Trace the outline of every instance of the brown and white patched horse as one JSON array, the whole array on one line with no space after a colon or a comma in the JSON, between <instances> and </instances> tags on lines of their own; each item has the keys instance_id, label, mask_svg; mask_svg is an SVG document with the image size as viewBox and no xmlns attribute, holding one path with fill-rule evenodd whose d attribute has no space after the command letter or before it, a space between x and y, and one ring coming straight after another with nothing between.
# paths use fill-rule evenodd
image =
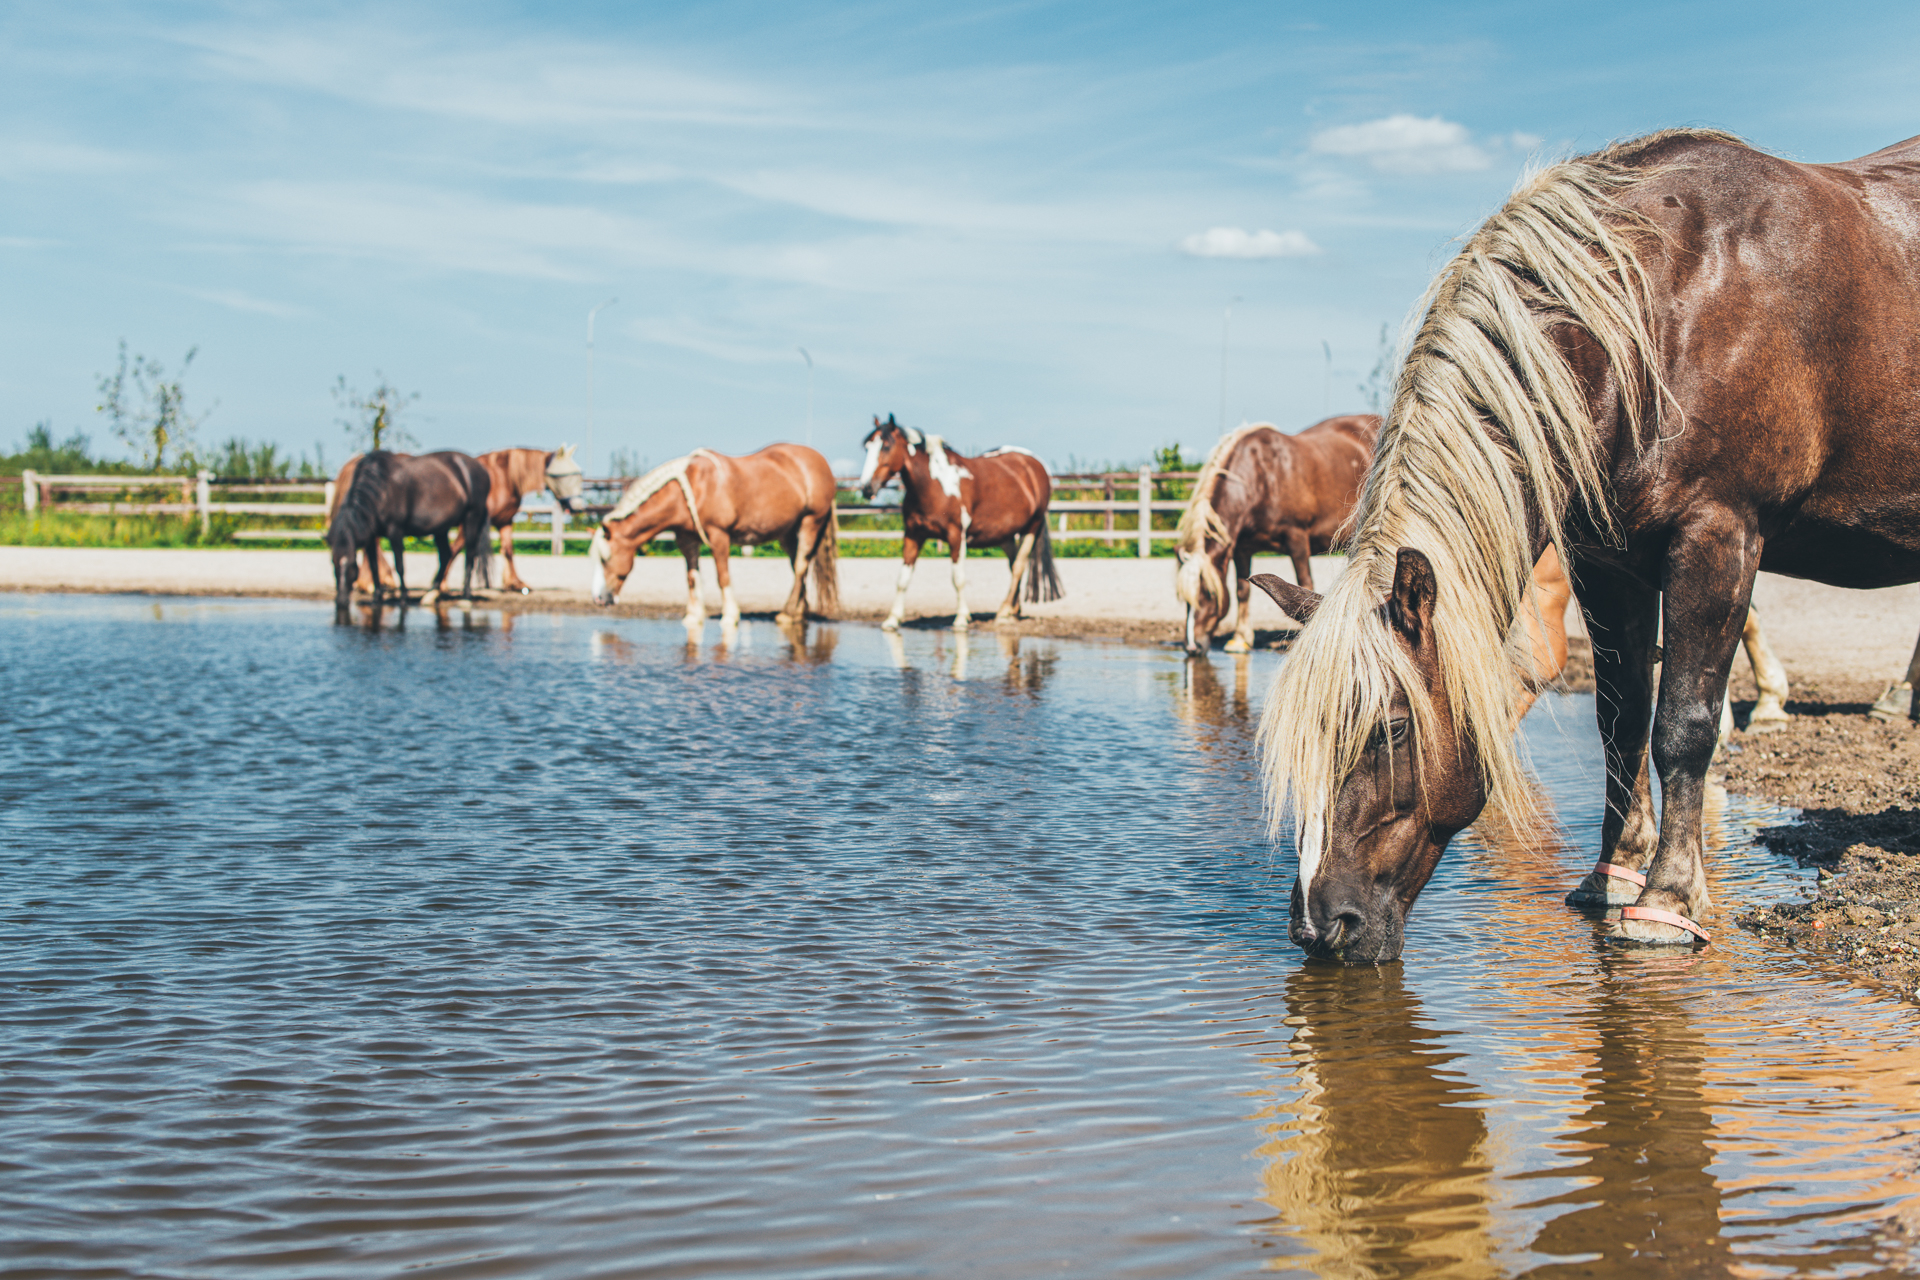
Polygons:
<instances>
[{"instance_id":1,"label":"brown and white patched horse","mask_svg":"<svg viewBox=\"0 0 1920 1280\"><path fill-rule=\"evenodd\" d=\"M1291 557L1297 584L1312 590L1311 556L1327 552L1346 528L1372 455L1381 420L1372 414L1331 417L1290 436L1269 424L1244 425L1221 439L1210 452L1179 525L1177 593L1186 606L1185 646L1191 654L1206 651L1227 604L1226 565L1230 557L1235 570L1238 615L1228 652L1249 652L1254 638L1250 602L1251 557L1259 551L1278 551Z\"/></svg>"},{"instance_id":2,"label":"brown and white patched horse","mask_svg":"<svg viewBox=\"0 0 1920 1280\"><path fill-rule=\"evenodd\" d=\"M925 540L941 539L949 548L956 601L955 630L967 630L971 620L965 597L965 557L968 546L1003 546L1011 563L1011 583L996 615L996 624L1020 619L1023 600L1041 602L1059 599L1064 593L1054 567L1047 518L1052 491L1051 475L1043 462L1026 450L1008 445L971 458L952 451L941 439L898 424L890 414L884 423L878 419L863 443L866 457L860 484L869 499L896 474L901 478L904 492L901 506L904 528L901 566L893 607L882 625L887 630L897 630L904 619L906 593Z\"/></svg>"},{"instance_id":3,"label":"brown and white patched horse","mask_svg":"<svg viewBox=\"0 0 1920 1280\"><path fill-rule=\"evenodd\" d=\"M1805 165L1767 155L1724 133L1675 129L1554 165L1528 177L1437 278L1405 362L1356 514L1348 570L1324 597L1273 578L1281 608L1306 623L1264 709L1261 736L1271 797L1291 816L1299 857L1291 936L1310 952L1362 964L1397 958L1408 913L1454 834L1487 811L1522 816L1532 806L1512 733L1513 679L1532 659L1512 638L1536 559L1552 544L1568 568L1591 631L1606 781L1599 861L1568 897L1592 911L1624 903L1607 936L1637 945L1700 945L1712 904L1702 857L1702 807L1731 660L1746 627L1755 573L1762 569L1860 589L1920 581L1920 272L1920 138L1850 162ZM1646 771L1649 731L1663 799L1656 819Z\"/></svg>"},{"instance_id":4,"label":"brown and white patched horse","mask_svg":"<svg viewBox=\"0 0 1920 1280\"><path fill-rule=\"evenodd\" d=\"M731 586L730 547L776 542L786 551L794 572L792 590L777 619L784 624L804 621L809 571L819 612L830 617L838 611L836 482L828 463L818 451L802 445L774 444L745 457L729 457L704 448L659 466L631 484L595 534L590 550L593 565L592 598L599 605L614 605L637 557L660 532L671 531L687 564L687 626L699 628L706 616L698 575L701 543L711 546L723 601L722 627L735 628L741 615Z\"/></svg>"},{"instance_id":5,"label":"brown and white patched horse","mask_svg":"<svg viewBox=\"0 0 1920 1280\"><path fill-rule=\"evenodd\" d=\"M511 448L480 454L477 459L488 470L491 479L489 525L499 531L505 567L503 585L507 589L529 594L531 589L518 575L514 560L512 525L526 497L543 490L550 491L562 509L570 513L584 486L582 470L574 458L575 446L565 445L551 451L528 448ZM454 550L461 549L457 537Z\"/></svg>"}]
</instances>

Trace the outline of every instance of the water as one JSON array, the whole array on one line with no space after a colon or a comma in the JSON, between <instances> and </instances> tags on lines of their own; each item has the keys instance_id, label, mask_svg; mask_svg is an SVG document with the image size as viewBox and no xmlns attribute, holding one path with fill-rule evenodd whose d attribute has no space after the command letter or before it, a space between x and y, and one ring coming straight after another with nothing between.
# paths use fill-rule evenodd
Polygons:
<instances>
[{"instance_id":1,"label":"water","mask_svg":"<svg viewBox=\"0 0 1920 1280\"><path fill-rule=\"evenodd\" d=\"M1712 812L1718 945L1701 955L1610 955L1558 898L1594 855L1599 789L1588 699L1556 698L1528 720L1527 737L1570 844L1537 834L1460 841L1414 914L1404 964L1371 971L1305 966L1284 936L1291 859L1264 847L1249 735L1273 656L1197 664L1148 648L816 627L798 647L768 623L689 650L677 622L414 612L403 628L334 627L325 605L0 596L0 796L0 1270L9 1276L280 1277L888 1276L1859 1275L1904 1271L1915 1199L1917 1035L1907 1006L1808 969L1730 926L1739 905L1792 893L1800 875L1749 842L1778 812L1728 799Z\"/></svg>"}]
</instances>

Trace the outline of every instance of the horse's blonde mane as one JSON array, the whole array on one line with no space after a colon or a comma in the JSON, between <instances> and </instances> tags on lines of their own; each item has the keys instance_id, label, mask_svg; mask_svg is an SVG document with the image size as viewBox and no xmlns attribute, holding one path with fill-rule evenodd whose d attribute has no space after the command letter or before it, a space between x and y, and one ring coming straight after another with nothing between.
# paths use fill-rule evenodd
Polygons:
<instances>
[{"instance_id":1,"label":"horse's blonde mane","mask_svg":"<svg viewBox=\"0 0 1920 1280\"><path fill-rule=\"evenodd\" d=\"M1176 593L1178 598L1190 606L1198 607L1204 591L1206 597L1224 604L1227 589L1205 548L1209 538L1223 542L1231 541L1232 536L1212 502L1214 484L1224 472L1226 459L1243 437L1256 430L1278 430L1271 423L1244 424L1221 437L1211 449L1195 482L1190 502L1178 522Z\"/></svg>"},{"instance_id":2,"label":"horse's blonde mane","mask_svg":"<svg viewBox=\"0 0 1920 1280\"><path fill-rule=\"evenodd\" d=\"M678 483L683 491L697 531L703 528L696 501L687 472L690 463L697 457L712 455L710 450L698 449L691 454L663 463L628 485L614 507L605 518L605 523L620 520L631 515L656 493L671 483Z\"/></svg>"},{"instance_id":3,"label":"horse's blonde mane","mask_svg":"<svg viewBox=\"0 0 1920 1280\"><path fill-rule=\"evenodd\" d=\"M1493 812L1521 822L1531 805L1513 735L1516 678L1532 671L1530 649L1511 640L1535 561L1526 505L1528 495L1566 565L1566 523L1577 510L1600 537L1614 536L1613 512L1585 387L1549 334L1554 325L1574 325L1591 336L1607 361L1619 397L1620 428L1640 442L1644 423L1656 429L1665 392L1648 317L1650 286L1636 249L1656 233L1619 198L1662 169L1625 164L1667 134L1556 164L1524 179L1506 204L1482 225L1432 285L1355 511L1349 566L1297 639L1263 712L1260 729L1271 827L1276 838L1290 813L1305 883L1311 882L1323 845L1327 810L1377 727L1384 725L1396 685L1411 701L1416 760L1446 750L1471 752ZM1424 552L1438 580L1432 633L1453 723L1452 741L1437 741L1433 706L1412 659L1386 623L1383 607L1402 546Z\"/></svg>"}]
</instances>

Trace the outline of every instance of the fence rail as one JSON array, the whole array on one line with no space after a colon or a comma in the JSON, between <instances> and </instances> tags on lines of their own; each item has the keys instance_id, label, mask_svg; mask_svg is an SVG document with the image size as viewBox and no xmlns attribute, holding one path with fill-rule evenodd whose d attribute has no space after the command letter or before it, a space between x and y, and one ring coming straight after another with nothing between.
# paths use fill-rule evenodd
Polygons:
<instances>
[{"instance_id":1,"label":"fence rail","mask_svg":"<svg viewBox=\"0 0 1920 1280\"><path fill-rule=\"evenodd\" d=\"M199 516L203 535L209 533L213 516L275 516L321 523L321 527L250 528L234 531L233 538L245 540L322 539L334 495L334 481L286 480L219 476L204 470L193 476L56 475L27 470L18 479L26 512ZM1109 544L1134 541L1142 558L1150 556L1153 541L1177 538L1175 530L1153 528L1153 514L1185 510L1186 502L1157 497L1155 485L1194 481L1198 472L1156 472L1144 466L1137 471L1055 475L1050 512L1059 518L1050 535L1057 540L1100 539ZM571 516L600 516L612 509L612 501L577 505L571 515L550 500L522 506L516 523L545 526L552 553L561 554L567 541L590 541L593 530L568 528ZM838 507L840 538L898 542L905 535L897 525L899 506L856 503ZM319 503L214 500L219 496L321 495ZM616 497L632 478L611 477L586 480L585 490ZM1071 528L1070 517L1088 514L1104 516L1099 528ZM849 523L876 519L896 521L896 528L849 527ZM856 477L837 477L840 493L856 493L860 486ZM163 493L179 494L177 499L155 500Z\"/></svg>"}]
</instances>

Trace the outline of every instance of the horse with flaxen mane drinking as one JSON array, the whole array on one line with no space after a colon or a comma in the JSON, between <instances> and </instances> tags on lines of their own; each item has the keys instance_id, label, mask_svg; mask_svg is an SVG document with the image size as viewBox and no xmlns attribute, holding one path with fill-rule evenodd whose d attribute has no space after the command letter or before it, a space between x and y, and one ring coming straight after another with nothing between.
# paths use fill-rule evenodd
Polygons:
<instances>
[{"instance_id":1,"label":"horse with flaxen mane drinking","mask_svg":"<svg viewBox=\"0 0 1920 1280\"><path fill-rule=\"evenodd\" d=\"M1327 552L1348 524L1381 422L1374 414L1332 417L1289 436L1268 423L1243 426L1223 437L1210 451L1179 524L1177 594L1186 606L1185 646L1190 653L1205 652L1227 607L1226 565L1230 557L1236 574L1237 623L1225 649L1230 652L1250 652L1254 638L1250 604L1251 557L1258 551L1279 551L1291 557L1297 584L1313 590L1310 556Z\"/></svg>"},{"instance_id":2,"label":"horse with flaxen mane drinking","mask_svg":"<svg viewBox=\"0 0 1920 1280\"><path fill-rule=\"evenodd\" d=\"M1568 568L1592 632L1607 791L1598 863L1568 897L1590 909L1627 902L1609 936L1645 946L1704 943L1710 901L1701 853L1703 792L1731 660L1741 637L1759 568L1855 588L1920 580L1920 345L1920 138L1855 161L1820 165L1782 161L1719 132L1676 129L1551 166L1526 179L1439 275L1403 366L1357 510L1348 571L1324 598L1267 574L1257 580L1304 627L1266 705L1260 734L1276 823L1290 814L1301 868L1292 899L1292 938L1310 952L1362 964L1398 957L1407 914L1453 835L1490 807L1512 818L1530 807L1514 739L1512 682L1532 661L1514 635L1535 560L1552 545ZM1646 770L1649 724L1664 803L1656 826ZM1654 711L1656 640L1664 651Z\"/></svg>"},{"instance_id":3,"label":"horse with flaxen mane drinking","mask_svg":"<svg viewBox=\"0 0 1920 1280\"><path fill-rule=\"evenodd\" d=\"M711 546L723 601L722 627L735 628L741 615L731 587L730 546L779 542L795 572L791 592L776 620L786 624L805 621L809 572L820 612L830 617L838 611L836 481L820 452L802 445L776 444L744 457L729 457L704 448L659 466L631 484L596 532L589 552L594 565L591 596L598 605L614 605L638 555L661 531L672 531L687 565L688 599L686 622L690 629L703 625L706 614L698 577L701 542Z\"/></svg>"},{"instance_id":4,"label":"horse with flaxen mane drinking","mask_svg":"<svg viewBox=\"0 0 1920 1280\"><path fill-rule=\"evenodd\" d=\"M378 542L387 538L402 603L406 600L403 547L405 537L433 537L439 556L438 571L421 604L436 601L453 558L447 530L457 527L464 534L467 548L463 594L471 598L475 569L486 581L490 545L486 527L490 477L474 457L451 450L411 457L376 449L358 458L351 485L330 522L328 537L336 583L336 610L346 610L354 587L356 560L364 552L377 604L382 598L385 585L378 576Z\"/></svg>"},{"instance_id":5,"label":"horse with flaxen mane drinking","mask_svg":"<svg viewBox=\"0 0 1920 1280\"><path fill-rule=\"evenodd\" d=\"M1065 595L1053 563L1047 516L1053 483L1046 465L1025 449L1007 445L970 458L953 451L941 439L898 424L891 414L883 424L879 419L863 442L866 458L860 484L869 499L896 474L902 478L903 560L894 604L882 628L896 631L904 619L906 593L925 540L942 539L949 548L956 601L953 629L966 630L972 621L965 600L965 557L968 546L1004 546L1011 565L1011 585L996 614L996 625L1020 619L1023 601L1049 602Z\"/></svg>"}]
</instances>

